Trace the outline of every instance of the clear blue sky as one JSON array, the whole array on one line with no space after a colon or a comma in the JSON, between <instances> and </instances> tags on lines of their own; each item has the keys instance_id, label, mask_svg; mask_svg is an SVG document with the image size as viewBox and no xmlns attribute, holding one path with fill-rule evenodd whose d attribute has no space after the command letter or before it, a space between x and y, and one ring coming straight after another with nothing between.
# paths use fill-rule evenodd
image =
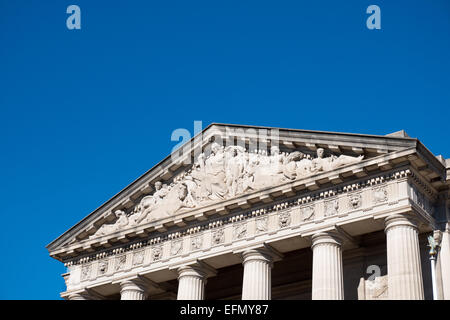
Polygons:
<instances>
[{"instance_id":1,"label":"clear blue sky","mask_svg":"<svg viewBox=\"0 0 450 320\"><path fill-rule=\"evenodd\" d=\"M179 127L193 131L193 121L217 122L384 135L401 129L418 138L434 153L450 158L450 0L417 1L382 0L282 1L211 1L136 1L54 0L14 1L0 0L0 133L1 231L0 299L59 299L59 293L65 289L61 274L65 272L63 265L47 255L46 245L126 186L168 154L176 143L170 140L172 131ZM67 30L66 25L66 7L75 3L81 7L81 30ZM381 8L381 30L367 30L365 9L373 3Z\"/></svg>"}]
</instances>

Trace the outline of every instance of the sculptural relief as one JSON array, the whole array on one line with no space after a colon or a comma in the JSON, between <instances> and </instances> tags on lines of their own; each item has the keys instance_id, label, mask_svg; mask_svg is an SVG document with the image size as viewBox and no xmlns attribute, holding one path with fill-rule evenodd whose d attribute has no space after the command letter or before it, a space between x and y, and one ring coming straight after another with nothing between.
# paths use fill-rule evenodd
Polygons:
<instances>
[{"instance_id":1,"label":"sculptural relief","mask_svg":"<svg viewBox=\"0 0 450 320\"><path fill-rule=\"evenodd\" d=\"M324 202L325 210L324 216L327 217L332 216L337 214L339 209L339 203L337 199L333 200Z\"/></svg>"},{"instance_id":2,"label":"sculptural relief","mask_svg":"<svg viewBox=\"0 0 450 320\"><path fill-rule=\"evenodd\" d=\"M83 265L81 273L81 280L83 281L89 278L91 273L91 264L86 264L88 265Z\"/></svg>"},{"instance_id":3,"label":"sculptural relief","mask_svg":"<svg viewBox=\"0 0 450 320\"><path fill-rule=\"evenodd\" d=\"M314 206L306 206L308 207L303 207L301 210L301 221L309 221L313 219L315 213Z\"/></svg>"},{"instance_id":4,"label":"sculptural relief","mask_svg":"<svg viewBox=\"0 0 450 320\"><path fill-rule=\"evenodd\" d=\"M362 198L361 194L358 193L356 194L349 195L348 202L348 204L350 209L358 209L362 204Z\"/></svg>"},{"instance_id":5,"label":"sculptural relief","mask_svg":"<svg viewBox=\"0 0 450 320\"><path fill-rule=\"evenodd\" d=\"M162 256L163 250L162 246L156 246L152 248L152 261L156 261L161 260Z\"/></svg>"},{"instance_id":6,"label":"sculptural relief","mask_svg":"<svg viewBox=\"0 0 450 320\"><path fill-rule=\"evenodd\" d=\"M368 300L383 300L388 299L388 277L389 276L385 275L383 276L379 276L372 280L365 280L365 299Z\"/></svg>"},{"instance_id":7,"label":"sculptural relief","mask_svg":"<svg viewBox=\"0 0 450 320\"><path fill-rule=\"evenodd\" d=\"M388 195L387 191L385 187L380 187L373 190L373 196L374 202L375 204L380 203L386 202L388 199Z\"/></svg>"},{"instance_id":8,"label":"sculptural relief","mask_svg":"<svg viewBox=\"0 0 450 320\"><path fill-rule=\"evenodd\" d=\"M155 184L155 191L152 195L144 197L140 202L134 209L132 217L130 220L130 224L137 224L141 223L145 219L146 219L148 215L152 210L156 209L169 192L169 188L165 185L163 185L159 180Z\"/></svg>"},{"instance_id":9,"label":"sculptural relief","mask_svg":"<svg viewBox=\"0 0 450 320\"><path fill-rule=\"evenodd\" d=\"M280 228L283 228L289 226L291 223L291 216L290 212L283 212L279 214L279 224Z\"/></svg>"},{"instance_id":10,"label":"sculptural relief","mask_svg":"<svg viewBox=\"0 0 450 320\"><path fill-rule=\"evenodd\" d=\"M107 273L108 269L108 261L100 261L98 267L98 273L99 275L103 275Z\"/></svg>"},{"instance_id":11,"label":"sculptural relief","mask_svg":"<svg viewBox=\"0 0 450 320\"><path fill-rule=\"evenodd\" d=\"M241 239L245 237L247 232L247 224L245 223L240 223L233 226L233 239L236 240Z\"/></svg>"},{"instance_id":12,"label":"sculptural relief","mask_svg":"<svg viewBox=\"0 0 450 320\"><path fill-rule=\"evenodd\" d=\"M117 257L116 256L115 265L115 271L119 271L124 269L125 268L126 260L126 255L122 255Z\"/></svg>"},{"instance_id":13,"label":"sculptural relief","mask_svg":"<svg viewBox=\"0 0 450 320\"><path fill-rule=\"evenodd\" d=\"M183 241L181 238L180 240L176 240L172 241L171 247L170 251L171 255L176 255L182 252L183 246Z\"/></svg>"},{"instance_id":14,"label":"sculptural relief","mask_svg":"<svg viewBox=\"0 0 450 320\"><path fill-rule=\"evenodd\" d=\"M139 265L143 263L144 259L144 251L142 250L135 253L134 252L133 259L133 265Z\"/></svg>"},{"instance_id":15,"label":"sculptural relief","mask_svg":"<svg viewBox=\"0 0 450 320\"><path fill-rule=\"evenodd\" d=\"M198 235L200 236L195 236L191 238L191 250L197 250L202 248L203 240L203 235Z\"/></svg>"},{"instance_id":16,"label":"sculptural relief","mask_svg":"<svg viewBox=\"0 0 450 320\"><path fill-rule=\"evenodd\" d=\"M90 238L106 235L113 233L119 230L128 225L129 222L127 217L124 211L120 210L113 212L117 219L115 223L102 225L95 233L95 234L91 235Z\"/></svg>"},{"instance_id":17,"label":"sculptural relief","mask_svg":"<svg viewBox=\"0 0 450 320\"><path fill-rule=\"evenodd\" d=\"M225 239L224 235L224 231L223 228L216 229L218 230L213 231L212 236L212 245L215 245L223 243Z\"/></svg>"},{"instance_id":18,"label":"sculptural relief","mask_svg":"<svg viewBox=\"0 0 450 320\"><path fill-rule=\"evenodd\" d=\"M201 153L191 167L179 175L168 185L160 181L155 182L153 194L144 196L127 216L123 210L115 210L116 220L113 224L106 224L100 227L92 237L109 234L121 229L151 222L169 217L176 213L192 208L203 206L214 202L231 198L250 191L274 186L287 182L307 177L320 172L332 170L345 165L360 162L364 156L354 157L343 155L325 157L324 148L317 149L317 156L311 160L311 156L299 151L294 151L288 154L281 152L277 145L272 146L268 155L264 150L249 152L243 147L235 146L224 147L214 142L211 146L211 154Z\"/></svg>"},{"instance_id":19,"label":"sculptural relief","mask_svg":"<svg viewBox=\"0 0 450 320\"><path fill-rule=\"evenodd\" d=\"M256 233L262 233L267 231L268 229L268 217L264 217L256 219Z\"/></svg>"}]
</instances>

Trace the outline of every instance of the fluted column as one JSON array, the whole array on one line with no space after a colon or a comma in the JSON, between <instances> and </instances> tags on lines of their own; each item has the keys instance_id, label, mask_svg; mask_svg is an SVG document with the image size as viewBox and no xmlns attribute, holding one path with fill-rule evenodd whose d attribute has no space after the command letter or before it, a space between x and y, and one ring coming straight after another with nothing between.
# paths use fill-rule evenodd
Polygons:
<instances>
[{"instance_id":1,"label":"fluted column","mask_svg":"<svg viewBox=\"0 0 450 320\"><path fill-rule=\"evenodd\" d=\"M120 283L121 289L120 294L121 292L121 300L145 300L147 297L147 286L145 282L139 279L134 279L130 280L126 280Z\"/></svg>"},{"instance_id":2,"label":"fluted column","mask_svg":"<svg viewBox=\"0 0 450 320\"><path fill-rule=\"evenodd\" d=\"M443 298L446 300L450 300L450 225L447 224L447 228L442 232L442 236L439 253L439 257L442 283Z\"/></svg>"},{"instance_id":3,"label":"fluted column","mask_svg":"<svg viewBox=\"0 0 450 320\"><path fill-rule=\"evenodd\" d=\"M242 300L271 300L271 269L273 265L273 261L272 257L268 251L263 249L256 249L252 250L249 250L242 253L244 270L242 294Z\"/></svg>"},{"instance_id":4,"label":"fluted column","mask_svg":"<svg viewBox=\"0 0 450 320\"><path fill-rule=\"evenodd\" d=\"M424 299L424 294L420 254L417 222L412 216L404 215L393 215L385 219L385 228L387 248L388 287L389 299L410 300L415 300Z\"/></svg>"},{"instance_id":5,"label":"fluted column","mask_svg":"<svg viewBox=\"0 0 450 320\"><path fill-rule=\"evenodd\" d=\"M178 289L177 300L204 300L204 290L206 282L206 271L200 266L195 265L193 266L185 266L178 268Z\"/></svg>"},{"instance_id":6,"label":"fluted column","mask_svg":"<svg viewBox=\"0 0 450 320\"><path fill-rule=\"evenodd\" d=\"M337 232L322 232L312 236L313 263L312 286L312 300L340 300L344 299L343 273L342 258L342 239Z\"/></svg>"},{"instance_id":7,"label":"fluted column","mask_svg":"<svg viewBox=\"0 0 450 320\"><path fill-rule=\"evenodd\" d=\"M67 299L68 300L93 300L93 297L91 296L86 292L82 292L80 293L76 293L70 294Z\"/></svg>"}]
</instances>

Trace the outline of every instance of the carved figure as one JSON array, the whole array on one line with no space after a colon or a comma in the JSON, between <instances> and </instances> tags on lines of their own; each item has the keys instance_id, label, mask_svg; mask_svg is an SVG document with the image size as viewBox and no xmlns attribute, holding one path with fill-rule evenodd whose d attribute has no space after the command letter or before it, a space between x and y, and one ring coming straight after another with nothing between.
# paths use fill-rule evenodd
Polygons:
<instances>
[{"instance_id":1,"label":"carved figure","mask_svg":"<svg viewBox=\"0 0 450 320\"><path fill-rule=\"evenodd\" d=\"M118 210L114 212L114 213L117 218L116 222L111 224L105 224L100 227L90 238L101 236L105 235L110 234L128 225L128 219L124 211L120 210Z\"/></svg>"}]
</instances>

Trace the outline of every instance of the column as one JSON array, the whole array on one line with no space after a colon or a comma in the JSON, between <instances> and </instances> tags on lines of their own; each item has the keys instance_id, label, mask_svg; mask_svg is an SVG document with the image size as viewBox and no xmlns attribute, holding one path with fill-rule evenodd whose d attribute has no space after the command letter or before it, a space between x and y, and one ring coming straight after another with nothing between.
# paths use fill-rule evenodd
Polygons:
<instances>
[{"instance_id":1,"label":"column","mask_svg":"<svg viewBox=\"0 0 450 320\"><path fill-rule=\"evenodd\" d=\"M312 286L312 300L340 300L344 299L343 273L342 258L342 239L337 232L322 232L312 236L313 263Z\"/></svg>"},{"instance_id":2,"label":"column","mask_svg":"<svg viewBox=\"0 0 450 320\"><path fill-rule=\"evenodd\" d=\"M273 258L269 251L264 249L252 249L254 250L249 250L242 253L244 270L242 294L242 300L271 300L271 269L273 266Z\"/></svg>"},{"instance_id":3,"label":"column","mask_svg":"<svg viewBox=\"0 0 450 320\"><path fill-rule=\"evenodd\" d=\"M120 294L121 292L121 300L146 300L147 296L147 286L145 282L143 280L139 279L133 279L131 280L126 280L120 283L121 289Z\"/></svg>"},{"instance_id":4,"label":"column","mask_svg":"<svg viewBox=\"0 0 450 320\"><path fill-rule=\"evenodd\" d=\"M442 281L443 297L446 300L450 300L450 226L448 223L446 229L442 232L442 236L438 257L440 263L441 277Z\"/></svg>"},{"instance_id":5,"label":"column","mask_svg":"<svg viewBox=\"0 0 450 320\"><path fill-rule=\"evenodd\" d=\"M178 289L177 300L204 300L204 293L206 282L206 277L207 273L201 266L197 265L192 265L190 266L185 266L178 268Z\"/></svg>"},{"instance_id":6,"label":"column","mask_svg":"<svg viewBox=\"0 0 450 320\"><path fill-rule=\"evenodd\" d=\"M92 298L87 292L81 292L79 293L74 293L69 295L67 299L70 300L93 300L93 296Z\"/></svg>"},{"instance_id":7,"label":"column","mask_svg":"<svg viewBox=\"0 0 450 320\"><path fill-rule=\"evenodd\" d=\"M385 219L385 228L387 248L388 288L389 299L408 300L415 300L424 299L424 294L419 244L417 222L412 216L396 214Z\"/></svg>"}]
</instances>

